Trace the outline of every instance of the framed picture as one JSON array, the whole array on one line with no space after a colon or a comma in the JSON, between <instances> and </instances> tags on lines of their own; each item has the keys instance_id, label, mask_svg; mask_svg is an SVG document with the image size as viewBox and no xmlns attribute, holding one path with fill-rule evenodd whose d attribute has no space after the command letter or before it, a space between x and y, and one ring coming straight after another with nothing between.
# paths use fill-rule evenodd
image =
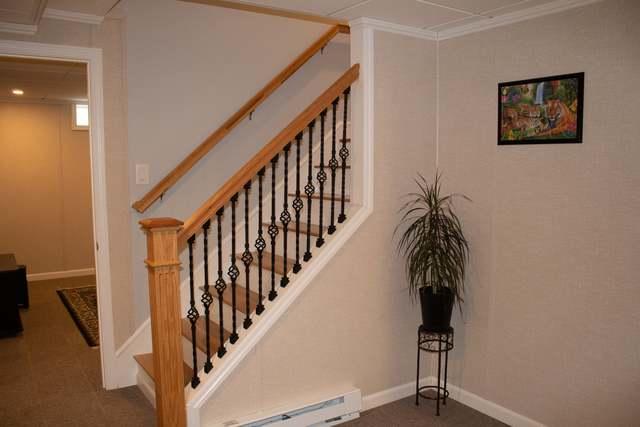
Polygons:
<instances>
[{"instance_id":1,"label":"framed picture","mask_svg":"<svg viewBox=\"0 0 640 427\"><path fill-rule=\"evenodd\" d=\"M582 135L584 73L578 73L502 83L498 84L498 145L552 144L563 143L582 143Z\"/></svg>"}]
</instances>

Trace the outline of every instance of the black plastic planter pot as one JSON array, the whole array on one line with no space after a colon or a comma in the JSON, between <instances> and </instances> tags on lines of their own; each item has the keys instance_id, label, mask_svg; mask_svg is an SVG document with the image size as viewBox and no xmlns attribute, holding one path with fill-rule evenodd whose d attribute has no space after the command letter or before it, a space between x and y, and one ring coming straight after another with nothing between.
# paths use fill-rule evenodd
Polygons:
<instances>
[{"instance_id":1,"label":"black plastic planter pot","mask_svg":"<svg viewBox=\"0 0 640 427\"><path fill-rule=\"evenodd\" d=\"M432 287L420 287L420 296L423 324L424 328L431 331L442 331L447 330L450 326L451 319L454 301L454 296L450 289L446 288L440 288L435 294Z\"/></svg>"}]
</instances>

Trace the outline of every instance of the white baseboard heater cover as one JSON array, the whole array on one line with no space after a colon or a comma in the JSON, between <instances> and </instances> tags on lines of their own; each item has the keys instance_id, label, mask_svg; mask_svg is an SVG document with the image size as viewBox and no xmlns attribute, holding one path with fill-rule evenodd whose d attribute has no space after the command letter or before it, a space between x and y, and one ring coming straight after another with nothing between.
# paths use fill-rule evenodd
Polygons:
<instances>
[{"instance_id":1,"label":"white baseboard heater cover","mask_svg":"<svg viewBox=\"0 0 640 427\"><path fill-rule=\"evenodd\" d=\"M310 427L330 426L337 425L358 418L362 406L361 391L358 389L317 402L306 404L290 410L281 411L268 415L257 417L244 421L229 421L222 424L225 427Z\"/></svg>"}]
</instances>

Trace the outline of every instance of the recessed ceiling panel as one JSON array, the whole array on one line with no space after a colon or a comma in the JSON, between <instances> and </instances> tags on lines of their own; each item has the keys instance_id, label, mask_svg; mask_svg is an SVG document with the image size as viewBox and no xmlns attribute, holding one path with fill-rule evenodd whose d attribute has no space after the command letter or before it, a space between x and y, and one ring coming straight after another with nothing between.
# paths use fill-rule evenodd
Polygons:
<instances>
[{"instance_id":1,"label":"recessed ceiling panel","mask_svg":"<svg viewBox=\"0 0 640 427\"><path fill-rule=\"evenodd\" d=\"M73 12L82 13L100 16L104 16L117 2L119 0L48 0L47 7L49 8L63 10Z\"/></svg>"},{"instance_id":2,"label":"recessed ceiling panel","mask_svg":"<svg viewBox=\"0 0 640 427\"><path fill-rule=\"evenodd\" d=\"M4 22L29 25L34 25L38 23L45 1L43 0L0 0L0 22Z\"/></svg>"},{"instance_id":3,"label":"recessed ceiling panel","mask_svg":"<svg viewBox=\"0 0 640 427\"><path fill-rule=\"evenodd\" d=\"M477 13L477 14L524 2L521 0L429 0L426 2L463 10L468 12Z\"/></svg>"},{"instance_id":4,"label":"recessed ceiling panel","mask_svg":"<svg viewBox=\"0 0 640 427\"><path fill-rule=\"evenodd\" d=\"M262 6L263 6L309 13L320 15L328 15L332 13L352 6L361 2L363 0L250 0L247 2Z\"/></svg>"},{"instance_id":5,"label":"recessed ceiling panel","mask_svg":"<svg viewBox=\"0 0 640 427\"><path fill-rule=\"evenodd\" d=\"M392 1L384 0L374 0L336 15L337 18L352 19L361 17L365 17L383 20L398 24L420 28L429 27L462 18L468 15L440 7L421 3L414 0L396 0Z\"/></svg>"}]
</instances>

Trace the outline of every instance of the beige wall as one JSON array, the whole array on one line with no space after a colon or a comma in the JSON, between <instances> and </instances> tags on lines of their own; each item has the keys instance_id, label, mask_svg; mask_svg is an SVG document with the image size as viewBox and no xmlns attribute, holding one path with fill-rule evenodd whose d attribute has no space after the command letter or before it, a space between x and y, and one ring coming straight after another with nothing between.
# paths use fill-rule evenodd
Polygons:
<instances>
[{"instance_id":1,"label":"beige wall","mask_svg":"<svg viewBox=\"0 0 640 427\"><path fill-rule=\"evenodd\" d=\"M637 132L640 91L640 1L605 1L557 14L442 42L440 46L440 116L439 167L444 171L448 189L467 194L475 202L461 206L462 219L471 244L471 268L463 320L456 318L456 343L450 373L451 382L486 399L550 426L629 426L638 424L640 393L640 270L637 266L640 246L640 228L637 221L640 210L640 146ZM497 82L585 71L584 142L580 145L496 146Z\"/></svg>"},{"instance_id":2,"label":"beige wall","mask_svg":"<svg viewBox=\"0 0 640 427\"><path fill-rule=\"evenodd\" d=\"M110 247L111 277L115 345L119 346L136 330L133 318L133 291L131 283L130 230L130 219L126 129L126 81L124 71L123 23L117 7L99 26L47 19L43 19L39 25L37 35L27 36L0 32L0 39L20 40L33 42L101 48L103 55L105 142L108 215Z\"/></svg>"},{"instance_id":3,"label":"beige wall","mask_svg":"<svg viewBox=\"0 0 640 427\"><path fill-rule=\"evenodd\" d=\"M41 104L1 102L0 107L0 209L3 213L3 219L0 223L0 252L14 252L18 262L28 265L28 273L41 273L90 268L94 265L89 144L88 131L72 131L71 104Z\"/></svg>"},{"instance_id":4,"label":"beige wall","mask_svg":"<svg viewBox=\"0 0 640 427\"><path fill-rule=\"evenodd\" d=\"M329 28L325 25L173 0L137 0L126 2L129 146L131 202L142 196L157 182L280 71ZM137 222L146 217L169 216L185 220L231 176L349 67L349 43L330 43L322 55L318 54L257 109L251 121L246 120L220 143L212 152L157 203L142 215L135 213L131 217L130 231L133 241L131 254L135 287L136 324L148 318L147 273L143 262L146 254L144 237ZM135 163L150 164L150 185L136 185Z\"/></svg>"},{"instance_id":5,"label":"beige wall","mask_svg":"<svg viewBox=\"0 0 640 427\"><path fill-rule=\"evenodd\" d=\"M255 411L289 403L326 397L350 386L360 388L366 395L411 381L415 375L415 335L419 319L418 308L412 304L406 290L402 260L396 256L392 239L393 229L399 218L397 212L401 195L415 188L412 180L416 172L432 174L435 164L435 91L435 43L423 40L382 33L375 33L375 204L373 213L362 226L231 376L204 409L203 419L224 421ZM354 262L360 265L367 265L367 269L353 269Z\"/></svg>"}]
</instances>

